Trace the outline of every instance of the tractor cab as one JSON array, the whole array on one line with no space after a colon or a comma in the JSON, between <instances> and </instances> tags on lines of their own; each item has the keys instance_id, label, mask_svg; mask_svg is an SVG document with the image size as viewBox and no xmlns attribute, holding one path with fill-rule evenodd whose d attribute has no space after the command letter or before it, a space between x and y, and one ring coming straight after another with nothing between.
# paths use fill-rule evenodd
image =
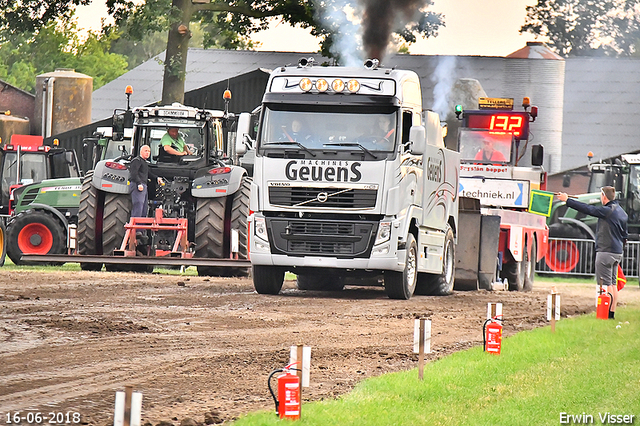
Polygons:
<instances>
[{"instance_id":1,"label":"tractor cab","mask_svg":"<svg viewBox=\"0 0 640 426\"><path fill-rule=\"evenodd\" d=\"M13 208L14 190L24 185L35 183L46 179L76 177L80 177L80 169L74 151L50 146L42 145L42 136L13 135L10 144L4 145L0 151L0 215L11 215Z\"/></svg>"}]
</instances>

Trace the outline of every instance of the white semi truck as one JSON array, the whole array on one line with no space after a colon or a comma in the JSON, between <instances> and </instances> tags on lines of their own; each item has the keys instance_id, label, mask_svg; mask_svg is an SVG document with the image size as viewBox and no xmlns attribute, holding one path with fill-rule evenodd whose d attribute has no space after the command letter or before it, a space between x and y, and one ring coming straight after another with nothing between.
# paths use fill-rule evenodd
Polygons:
<instances>
[{"instance_id":1,"label":"white semi truck","mask_svg":"<svg viewBox=\"0 0 640 426\"><path fill-rule=\"evenodd\" d=\"M280 293L286 270L298 275L298 288L322 290L341 289L345 283L367 285L383 283L390 298L409 299L417 289L420 293L445 294L453 290L458 210L459 154L444 147L443 128L436 113L423 111L419 77L412 71L377 68L377 61L366 61L364 68L313 67L311 61L301 60L297 67L281 67L271 74L263 100L255 149L254 179L251 188L249 227L253 280L256 291L262 294Z\"/></svg>"}]
</instances>

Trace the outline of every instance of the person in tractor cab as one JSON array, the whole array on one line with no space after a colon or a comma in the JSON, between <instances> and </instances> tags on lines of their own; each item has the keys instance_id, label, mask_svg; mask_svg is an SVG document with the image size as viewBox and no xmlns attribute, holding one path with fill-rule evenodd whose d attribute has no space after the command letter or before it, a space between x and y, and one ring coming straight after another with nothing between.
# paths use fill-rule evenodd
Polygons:
<instances>
[{"instance_id":1,"label":"person in tractor cab","mask_svg":"<svg viewBox=\"0 0 640 426\"><path fill-rule=\"evenodd\" d=\"M189 148L186 144L184 139L179 132L179 128L175 127L169 127L166 134L162 137L161 142L160 141L163 151L171 155L178 156L191 155Z\"/></svg>"},{"instance_id":2,"label":"person in tractor cab","mask_svg":"<svg viewBox=\"0 0 640 426\"><path fill-rule=\"evenodd\" d=\"M139 155L133 158L129 166L130 176L130 181L133 187L131 194L132 206L131 213L131 217L147 217L148 211L148 182L149 176L156 178L160 185L163 180L154 174L149 168L148 163L148 159L150 156L151 150L148 145L144 145L140 148Z\"/></svg>"},{"instance_id":3,"label":"person in tractor cab","mask_svg":"<svg viewBox=\"0 0 640 426\"><path fill-rule=\"evenodd\" d=\"M499 151L495 149L493 140L486 137L483 141L482 147L477 153L474 159L477 160L489 162L492 161L505 162L507 161L504 155Z\"/></svg>"},{"instance_id":4,"label":"person in tractor cab","mask_svg":"<svg viewBox=\"0 0 640 426\"><path fill-rule=\"evenodd\" d=\"M571 198L565 193L561 192L556 194L559 200L565 202L567 207L572 208L578 211L598 218L596 230L596 247L595 270L597 283L606 286L607 290L611 295L609 318L614 320L618 297L617 282L618 265L622 261L624 245L628 237L627 228L628 216L615 199L616 193L615 188L605 185L601 190L600 197L602 206L598 206L586 204Z\"/></svg>"}]
</instances>

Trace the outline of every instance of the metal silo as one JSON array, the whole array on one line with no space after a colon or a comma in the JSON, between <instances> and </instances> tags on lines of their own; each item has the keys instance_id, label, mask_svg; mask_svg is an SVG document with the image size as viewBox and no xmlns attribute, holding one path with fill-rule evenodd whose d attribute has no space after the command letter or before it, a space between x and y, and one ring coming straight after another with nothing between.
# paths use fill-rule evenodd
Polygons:
<instances>
[{"instance_id":1,"label":"metal silo","mask_svg":"<svg viewBox=\"0 0 640 426\"><path fill-rule=\"evenodd\" d=\"M528 42L526 47L508 55L505 64L505 81L503 93L490 94L497 97L513 98L515 105L519 105L525 95L531 99L531 104L539 107L539 115L534 124L530 126L531 132L527 152L519 165L530 165L531 144L543 144L545 152L544 167L550 173L559 172L561 167L562 145L562 128L564 93L565 61L542 42Z\"/></svg>"},{"instance_id":2,"label":"metal silo","mask_svg":"<svg viewBox=\"0 0 640 426\"><path fill-rule=\"evenodd\" d=\"M9 144L12 135L17 134L30 135L30 126L29 119L25 117L18 117L5 113L0 115L0 136L2 144Z\"/></svg>"},{"instance_id":3,"label":"metal silo","mask_svg":"<svg viewBox=\"0 0 640 426\"><path fill-rule=\"evenodd\" d=\"M53 72L40 75L36 77L36 92L34 122L35 133L46 137L77 128L91 123L91 103L93 87L92 78L84 74L78 73L70 69L58 69Z\"/></svg>"}]
</instances>

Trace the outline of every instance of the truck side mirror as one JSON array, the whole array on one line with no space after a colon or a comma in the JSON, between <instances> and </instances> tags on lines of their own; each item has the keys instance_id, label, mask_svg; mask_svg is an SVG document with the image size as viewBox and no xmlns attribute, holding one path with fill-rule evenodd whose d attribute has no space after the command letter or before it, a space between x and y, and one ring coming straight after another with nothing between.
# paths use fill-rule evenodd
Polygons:
<instances>
[{"instance_id":1,"label":"truck side mirror","mask_svg":"<svg viewBox=\"0 0 640 426\"><path fill-rule=\"evenodd\" d=\"M251 147L251 140L248 135L249 135L251 123L251 113L241 113L238 119L237 126L235 146L235 150L237 155L242 155L246 153L248 147Z\"/></svg>"},{"instance_id":2,"label":"truck side mirror","mask_svg":"<svg viewBox=\"0 0 640 426\"><path fill-rule=\"evenodd\" d=\"M542 145L533 145L532 147L531 162L533 166L542 166L543 164L544 150Z\"/></svg>"},{"instance_id":3,"label":"truck side mirror","mask_svg":"<svg viewBox=\"0 0 640 426\"><path fill-rule=\"evenodd\" d=\"M414 125L410 127L409 139L411 142L411 153L418 155L422 155L426 148L426 131L424 126Z\"/></svg>"}]
</instances>

